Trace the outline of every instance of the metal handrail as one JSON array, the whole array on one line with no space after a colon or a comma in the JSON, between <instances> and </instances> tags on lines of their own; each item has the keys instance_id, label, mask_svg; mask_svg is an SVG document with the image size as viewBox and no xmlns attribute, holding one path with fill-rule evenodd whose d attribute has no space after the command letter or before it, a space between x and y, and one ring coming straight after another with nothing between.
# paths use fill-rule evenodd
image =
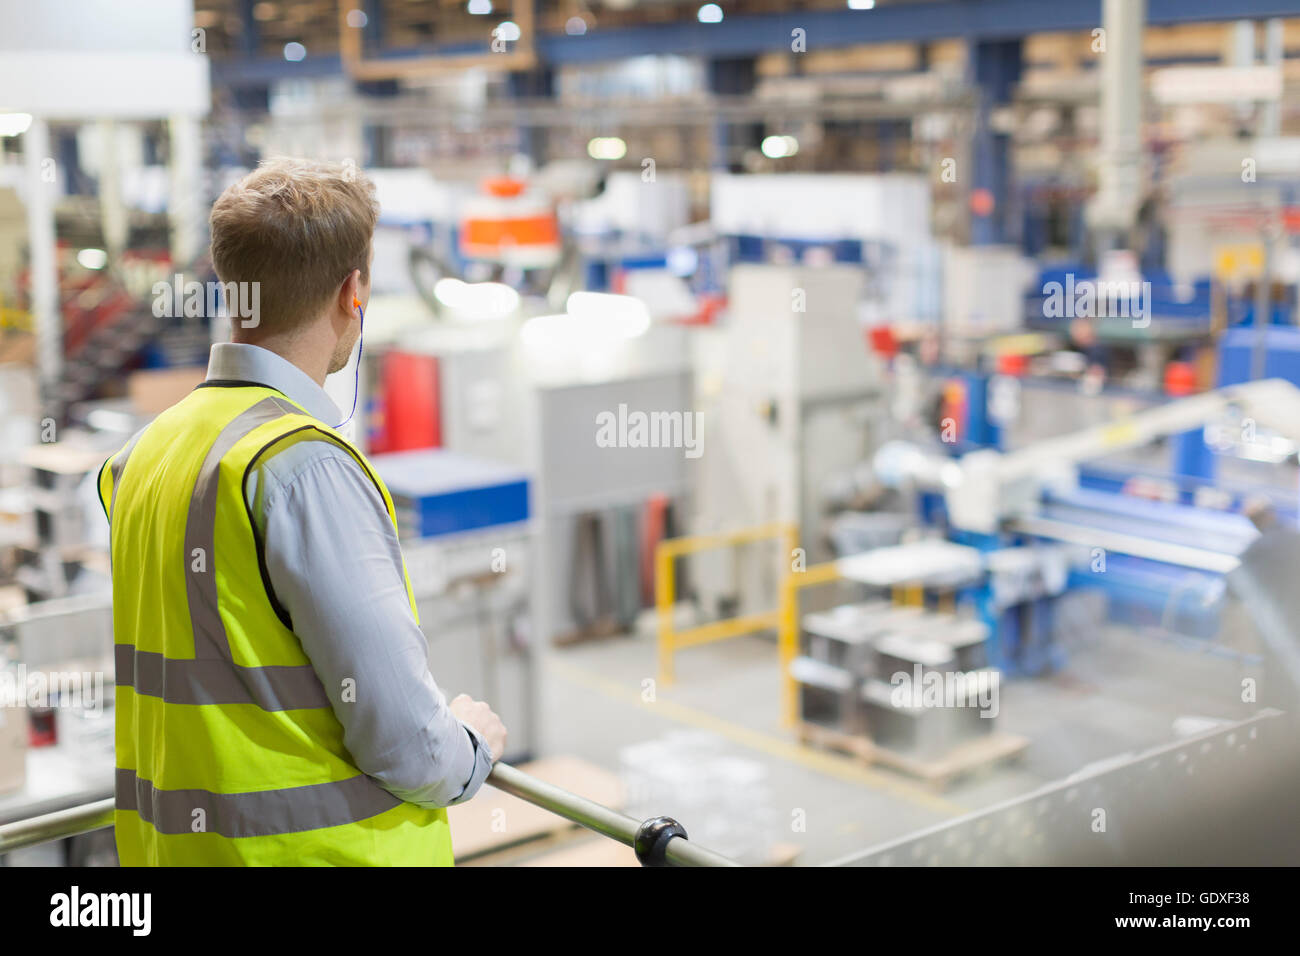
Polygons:
<instances>
[{"instance_id":1,"label":"metal handrail","mask_svg":"<svg viewBox=\"0 0 1300 956\"><path fill-rule=\"evenodd\" d=\"M638 859L644 866L740 866L736 862L688 841L684 828L670 817L657 817L641 821L608 807L537 779L507 764L496 763L487 780L499 789L634 849ZM109 798L0 826L0 854L113 826L114 800Z\"/></svg>"},{"instance_id":2,"label":"metal handrail","mask_svg":"<svg viewBox=\"0 0 1300 956\"><path fill-rule=\"evenodd\" d=\"M107 798L102 800L0 825L0 854L33 846L50 841L79 835L112 826L114 821L114 798Z\"/></svg>"}]
</instances>

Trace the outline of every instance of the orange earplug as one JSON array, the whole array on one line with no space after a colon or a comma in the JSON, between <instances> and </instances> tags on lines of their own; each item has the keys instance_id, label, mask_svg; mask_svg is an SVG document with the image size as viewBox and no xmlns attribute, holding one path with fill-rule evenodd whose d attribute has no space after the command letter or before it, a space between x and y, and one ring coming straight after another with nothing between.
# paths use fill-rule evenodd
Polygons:
<instances>
[{"instance_id":1,"label":"orange earplug","mask_svg":"<svg viewBox=\"0 0 1300 956\"><path fill-rule=\"evenodd\" d=\"M353 301L354 307L361 308L361 303L359 298L354 297Z\"/></svg>"}]
</instances>

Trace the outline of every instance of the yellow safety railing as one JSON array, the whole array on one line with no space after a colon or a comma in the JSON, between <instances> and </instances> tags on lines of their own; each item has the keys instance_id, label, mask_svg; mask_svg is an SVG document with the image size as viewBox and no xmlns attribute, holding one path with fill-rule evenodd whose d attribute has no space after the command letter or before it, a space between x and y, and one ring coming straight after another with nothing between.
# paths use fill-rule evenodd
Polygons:
<instances>
[{"instance_id":1,"label":"yellow safety railing","mask_svg":"<svg viewBox=\"0 0 1300 956\"><path fill-rule=\"evenodd\" d=\"M656 547L656 601L658 617L660 683L671 683L674 678L674 653L681 648L775 628L777 633L781 686L781 709L783 725L791 728L798 723L798 683L791 674L791 665L799 649L799 599L801 590L844 580L835 560L803 567L793 558L800 538L797 525L774 523L730 532L665 539ZM672 618L676 601L674 560L680 556L706 550L770 539L785 539L789 560L781 580L777 609L713 622L678 631ZM925 592L920 584L914 583L892 587L892 601L898 605L925 606ZM954 597L949 593L940 597L940 609L952 611Z\"/></svg>"},{"instance_id":2,"label":"yellow safety railing","mask_svg":"<svg viewBox=\"0 0 1300 956\"><path fill-rule=\"evenodd\" d=\"M799 546L799 529L795 524L773 523L724 533L680 537L661 541L656 548L656 602L658 617L659 674L661 683L671 683L674 678L674 655L678 649L770 629L777 631L781 687L782 723L793 728L798 718L798 685L791 674L790 665L799 652L799 592L804 589L842 580L835 560L803 567L793 558ZM678 557L707 550L750 543L768 539L784 540L788 560L781 580L778 606L773 610L716 621L683 630L676 629L672 614L677 598L674 562ZM896 596L900 603L916 598Z\"/></svg>"},{"instance_id":3,"label":"yellow safety railing","mask_svg":"<svg viewBox=\"0 0 1300 956\"><path fill-rule=\"evenodd\" d=\"M780 605L781 618L778 634L778 644L780 664L782 721L786 727L794 727L798 720L798 685L791 672L791 664L798 653L799 639L799 593L802 589L834 582L841 580L837 562L829 561L810 566L802 570L792 570L783 578Z\"/></svg>"},{"instance_id":4,"label":"yellow safety railing","mask_svg":"<svg viewBox=\"0 0 1300 956\"><path fill-rule=\"evenodd\" d=\"M798 547L798 528L791 523L770 523L729 532L687 536L662 540L657 544L655 555L656 570L655 581L658 624L659 675L660 683L671 683L674 678L674 655L679 649L771 629L778 629L781 622L782 608L724 619L681 630L676 629L673 615L677 594L674 562L677 558L697 552L773 539L785 542L787 557Z\"/></svg>"},{"instance_id":5,"label":"yellow safety railing","mask_svg":"<svg viewBox=\"0 0 1300 956\"><path fill-rule=\"evenodd\" d=\"M771 629L777 631L779 664L782 684L781 699L782 718L785 726L795 726L798 715L797 685L790 673L790 665L798 653L799 623L799 593L802 589L841 580L835 561L804 567L794 557L799 545L799 528L791 523L772 523L728 532L665 539L656 546L656 602L658 617L659 677L661 683L670 683L675 679L674 657L679 649ZM672 618L677 596L674 561L682 556L723 547L730 547L769 539L784 541L786 553L778 604L775 609L712 622L678 631Z\"/></svg>"}]
</instances>

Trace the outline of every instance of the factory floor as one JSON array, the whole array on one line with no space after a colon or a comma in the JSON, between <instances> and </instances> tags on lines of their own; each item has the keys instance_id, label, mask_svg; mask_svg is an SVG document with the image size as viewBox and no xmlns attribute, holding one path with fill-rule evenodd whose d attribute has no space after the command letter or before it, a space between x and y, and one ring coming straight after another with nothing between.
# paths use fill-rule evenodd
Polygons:
<instances>
[{"instance_id":1,"label":"factory floor","mask_svg":"<svg viewBox=\"0 0 1300 956\"><path fill-rule=\"evenodd\" d=\"M542 752L571 754L618 772L622 748L684 731L709 732L727 757L744 758L763 767L771 806L757 843L798 849L798 865L822 864L1032 790L1096 762L1176 739L1179 729L1195 730L1198 719L1229 720L1249 715L1240 700L1242 678L1253 673L1250 662L1205 650L1207 644L1177 643L1113 626L1070 650L1063 669L1048 677L1009 680L1002 685L998 730L1025 736L1031 743L1015 760L960 778L944 790L856 759L805 746L780 724L776 650L773 640L759 636L738 638L681 652L677 658L677 682L666 688L647 684L656 675L656 648L653 636L628 636L550 650L543 656L540 709ZM689 832L699 804L661 796L664 805L640 809L677 816Z\"/></svg>"}]
</instances>

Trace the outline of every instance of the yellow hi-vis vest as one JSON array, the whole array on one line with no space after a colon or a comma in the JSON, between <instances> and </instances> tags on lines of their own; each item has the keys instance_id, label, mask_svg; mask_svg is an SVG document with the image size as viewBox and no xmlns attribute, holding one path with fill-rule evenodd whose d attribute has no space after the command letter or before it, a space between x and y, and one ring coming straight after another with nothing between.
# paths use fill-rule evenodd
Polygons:
<instances>
[{"instance_id":1,"label":"yellow hi-vis vest","mask_svg":"<svg viewBox=\"0 0 1300 956\"><path fill-rule=\"evenodd\" d=\"M265 559L244 494L245 479L256 463L283 443L309 439L334 441L351 454L380 491L390 516L395 519L390 494L363 456L339 435L272 388L242 383L221 383L200 387L160 416L100 469L99 490L110 524L116 676L116 844L123 865L450 865L453 861L446 812L402 802L356 768L344 745L344 732L329 703L345 689L323 687L269 587Z\"/></svg>"}]
</instances>

